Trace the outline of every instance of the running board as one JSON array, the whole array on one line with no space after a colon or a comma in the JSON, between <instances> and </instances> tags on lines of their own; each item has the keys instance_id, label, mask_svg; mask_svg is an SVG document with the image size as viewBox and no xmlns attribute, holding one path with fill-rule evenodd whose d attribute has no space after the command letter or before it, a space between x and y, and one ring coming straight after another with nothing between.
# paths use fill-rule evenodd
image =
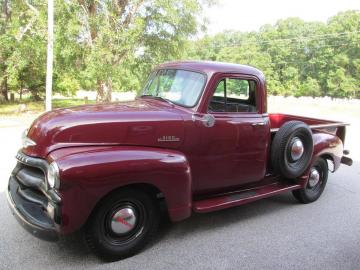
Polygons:
<instances>
[{"instance_id":1,"label":"running board","mask_svg":"<svg viewBox=\"0 0 360 270\"><path fill-rule=\"evenodd\" d=\"M204 199L193 202L193 212L203 213L215 211L244 204L275 195L280 193L297 189L301 188L301 185L297 184L291 185L284 183L277 182L272 184L251 189L244 190L240 190L214 197Z\"/></svg>"}]
</instances>

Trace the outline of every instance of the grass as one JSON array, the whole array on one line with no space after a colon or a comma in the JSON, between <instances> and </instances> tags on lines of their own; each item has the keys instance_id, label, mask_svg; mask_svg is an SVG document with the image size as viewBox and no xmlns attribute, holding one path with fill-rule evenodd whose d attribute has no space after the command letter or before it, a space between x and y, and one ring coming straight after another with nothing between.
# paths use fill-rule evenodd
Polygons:
<instances>
[{"instance_id":1,"label":"grass","mask_svg":"<svg viewBox=\"0 0 360 270\"><path fill-rule=\"evenodd\" d=\"M23 101L0 103L0 116L18 116L25 113L30 114L38 114L44 111L45 109L44 101L23 100ZM84 105L85 101L82 99L53 99L52 104L54 109L58 108L69 107L80 105ZM87 104L92 104L96 101L89 100Z\"/></svg>"}]
</instances>

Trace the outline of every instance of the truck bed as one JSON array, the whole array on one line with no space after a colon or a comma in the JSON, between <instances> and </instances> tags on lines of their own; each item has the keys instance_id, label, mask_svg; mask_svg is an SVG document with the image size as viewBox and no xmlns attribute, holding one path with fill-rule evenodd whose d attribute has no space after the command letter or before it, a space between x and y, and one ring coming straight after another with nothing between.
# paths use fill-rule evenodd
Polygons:
<instances>
[{"instance_id":1,"label":"truck bed","mask_svg":"<svg viewBox=\"0 0 360 270\"><path fill-rule=\"evenodd\" d=\"M326 132L337 135L344 143L345 133L345 126L349 124L347 123L329 120L320 119L301 116L287 114L273 113L269 114L271 132L273 133L277 132L282 125L286 122L295 120L304 122L314 131L318 130Z\"/></svg>"}]
</instances>

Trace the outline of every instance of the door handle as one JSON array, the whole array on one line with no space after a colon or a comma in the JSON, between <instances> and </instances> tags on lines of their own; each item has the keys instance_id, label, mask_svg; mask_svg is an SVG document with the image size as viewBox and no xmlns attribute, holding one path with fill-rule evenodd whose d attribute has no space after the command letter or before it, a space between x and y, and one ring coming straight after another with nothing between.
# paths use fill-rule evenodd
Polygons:
<instances>
[{"instance_id":1,"label":"door handle","mask_svg":"<svg viewBox=\"0 0 360 270\"><path fill-rule=\"evenodd\" d=\"M265 122L255 122L257 123L253 123L250 125L255 126L264 126L265 124Z\"/></svg>"}]
</instances>

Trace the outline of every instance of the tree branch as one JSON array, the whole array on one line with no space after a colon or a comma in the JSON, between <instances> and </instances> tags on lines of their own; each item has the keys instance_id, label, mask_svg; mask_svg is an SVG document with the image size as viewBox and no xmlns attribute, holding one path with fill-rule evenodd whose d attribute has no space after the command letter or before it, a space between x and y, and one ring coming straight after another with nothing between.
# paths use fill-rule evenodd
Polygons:
<instances>
[{"instance_id":1,"label":"tree branch","mask_svg":"<svg viewBox=\"0 0 360 270\"><path fill-rule=\"evenodd\" d=\"M146 0L143 0L139 1L135 4L134 4L132 8L128 13L124 20L124 26L127 27L130 25L134 16L138 10L145 1Z\"/></svg>"},{"instance_id":2,"label":"tree branch","mask_svg":"<svg viewBox=\"0 0 360 270\"><path fill-rule=\"evenodd\" d=\"M83 1L79 1L80 6L82 9L85 15L81 16L80 20L81 20L86 30L88 38L87 38L89 46L93 46L93 42L91 33L90 26L88 18L88 11L86 7L82 4L80 4L84 2Z\"/></svg>"},{"instance_id":3,"label":"tree branch","mask_svg":"<svg viewBox=\"0 0 360 270\"><path fill-rule=\"evenodd\" d=\"M32 10L35 14L30 20L28 24L23 28L20 28L20 31L16 38L16 39L19 43L21 41L23 37L26 33L32 26L35 21L36 21L39 14L39 11L26 0L25 2L27 6L28 6L30 10Z\"/></svg>"}]
</instances>

